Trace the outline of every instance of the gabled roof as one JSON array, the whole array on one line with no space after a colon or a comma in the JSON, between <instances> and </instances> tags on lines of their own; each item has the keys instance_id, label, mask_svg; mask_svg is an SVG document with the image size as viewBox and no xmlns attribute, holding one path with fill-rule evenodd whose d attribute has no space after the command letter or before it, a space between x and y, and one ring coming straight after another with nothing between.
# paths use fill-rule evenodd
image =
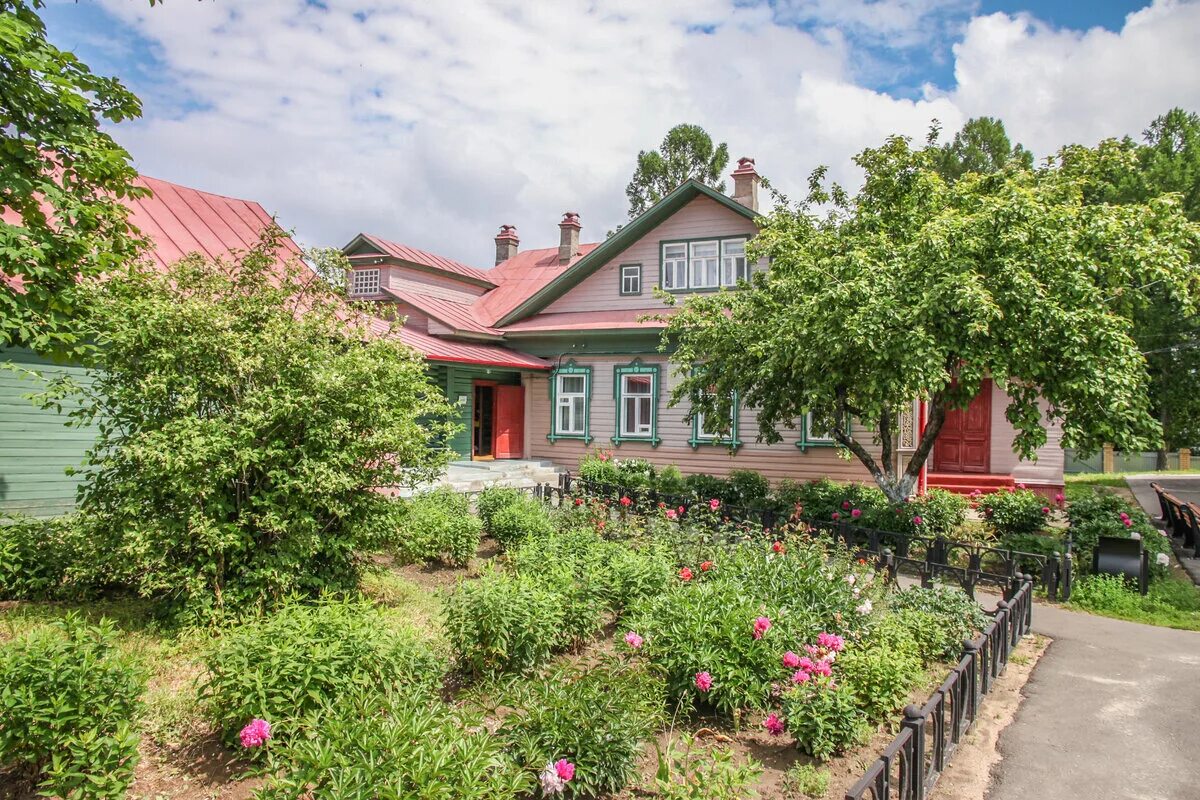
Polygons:
<instances>
[{"instance_id":1,"label":"gabled roof","mask_svg":"<svg viewBox=\"0 0 1200 800\"><path fill-rule=\"evenodd\" d=\"M375 253L364 253L350 256L354 258L374 255L394 258L425 269L450 274L489 289L497 284L484 271L436 254L428 252L370 234L360 233L342 249L344 253L361 244L372 247Z\"/></svg>"},{"instance_id":2,"label":"gabled roof","mask_svg":"<svg viewBox=\"0 0 1200 800\"><path fill-rule=\"evenodd\" d=\"M489 323L497 327L504 327L542 309L564 294L696 197L704 195L752 221L761 217L757 212L694 179L689 179L603 242L563 269L540 287L527 294L526 298L510 305L509 309L501 312ZM495 292L489 292L485 299ZM504 262L497 270L509 262Z\"/></svg>"},{"instance_id":3,"label":"gabled roof","mask_svg":"<svg viewBox=\"0 0 1200 800\"><path fill-rule=\"evenodd\" d=\"M472 307L480 322L496 328L496 322L536 293L599 247L598 243L580 244L579 253L573 261L566 265L560 265L558 248L535 249L522 251L494 268L491 272L498 286L480 297Z\"/></svg>"},{"instance_id":4,"label":"gabled roof","mask_svg":"<svg viewBox=\"0 0 1200 800\"><path fill-rule=\"evenodd\" d=\"M408 328L401 327L394 330L392 335L419 352L423 353L428 360L518 369L548 370L553 365L543 359L495 345L482 343L469 343L444 339L424 334Z\"/></svg>"},{"instance_id":5,"label":"gabled roof","mask_svg":"<svg viewBox=\"0 0 1200 800\"><path fill-rule=\"evenodd\" d=\"M502 331L485 325L479 322L472 310L472 304L459 302L412 291L399 290L384 286L380 288L384 294L411 305L458 332L473 334L480 334L497 338L502 337Z\"/></svg>"},{"instance_id":6,"label":"gabled roof","mask_svg":"<svg viewBox=\"0 0 1200 800\"><path fill-rule=\"evenodd\" d=\"M536 314L509 325L503 330L508 334L526 334L596 330L659 330L667 327L664 321L645 318L660 315L668 316L676 312L677 308L665 306L660 310L634 309L545 313Z\"/></svg>"}]
</instances>

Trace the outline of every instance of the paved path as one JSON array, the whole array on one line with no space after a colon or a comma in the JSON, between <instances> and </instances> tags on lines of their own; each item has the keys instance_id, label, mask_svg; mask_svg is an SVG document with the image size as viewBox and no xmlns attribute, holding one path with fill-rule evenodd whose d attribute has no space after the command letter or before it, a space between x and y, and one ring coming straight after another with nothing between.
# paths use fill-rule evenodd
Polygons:
<instances>
[{"instance_id":1,"label":"paved path","mask_svg":"<svg viewBox=\"0 0 1200 800\"><path fill-rule=\"evenodd\" d=\"M999 741L1002 758L994 773L986 800L1195 800L1200 795L1200 633L1154 627L1073 612L1038 603L1033 612L1033 629L1054 639L1025 688L1026 699Z\"/></svg>"},{"instance_id":2,"label":"paved path","mask_svg":"<svg viewBox=\"0 0 1200 800\"><path fill-rule=\"evenodd\" d=\"M1150 486L1150 482L1156 482L1168 492L1182 501L1200 504L1200 475L1161 475L1148 474L1128 476L1126 481L1138 502L1152 518L1158 519L1162 513L1156 494ZM1178 539L1173 539L1172 543L1176 558L1196 583L1200 585L1200 559L1194 558L1194 549L1183 550ZM1199 790L1196 797L1200 797Z\"/></svg>"}]
</instances>

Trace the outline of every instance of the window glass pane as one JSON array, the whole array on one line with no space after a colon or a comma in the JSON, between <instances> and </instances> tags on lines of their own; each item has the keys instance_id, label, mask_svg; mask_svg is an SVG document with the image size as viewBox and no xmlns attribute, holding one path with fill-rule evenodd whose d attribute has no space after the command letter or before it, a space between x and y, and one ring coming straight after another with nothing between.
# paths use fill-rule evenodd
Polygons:
<instances>
[{"instance_id":1,"label":"window glass pane","mask_svg":"<svg viewBox=\"0 0 1200 800\"><path fill-rule=\"evenodd\" d=\"M351 291L355 294L362 294L373 293L378 291L380 283L380 271L377 269L369 270L357 270L352 273Z\"/></svg>"},{"instance_id":2,"label":"window glass pane","mask_svg":"<svg viewBox=\"0 0 1200 800\"><path fill-rule=\"evenodd\" d=\"M651 434L651 398L647 397L641 397L636 399L638 412L637 421L637 433L647 435Z\"/></svg>"},{"instance_id":3,"label":"window glass pane","mask_svg":"<svg viewBox=\"0 0 1200 800\"><path fill-rule=\"evenodd\" d=\"M580 375L565 375L559 377L560 383L560 393L565 394L584 393L584 376Z\"/></svg>"},{"instance_id":4,"label":"window glass pane","mask_svg":"<svg viewBox=\"0 0 1200 800\"><path fill-rule=\"evenodd\" d=\"M714 241L712 242L700 242L692 243L692 258L715 257L717 254L718 243Z\"/></svg>"},{"instance_id":5,"label":"window glass pane","mask_svg":"<svg viewBox=\"0 0 1200 800\"><path fill-rule=\"evenodd\" d=\"M682 244L673 244L664 246L664 258L681 258L686 256L686 245Z\"/></svg>"},{"instance_id":6,"label":"window glass pane","mask_svg":"<svg viewBox=\"0 0 1200 800\"><path fill-rule=\"evenodd\" d=\"M627 394L639 394L650 395L652 388L652 377L649 375L627 375L623 377L624 385L624 392Z\"/></svg>"},{"instance_id":7,"label":"window glass pane","mask_svg":"<svg viewBox=\"0 0 1200 800\"><path fill-rule=\"evenodd\" d=\"M585 411L584 409L585 399L582 395L571 398L571 407L574 423L574 432L579 433L584 433L584 428Z\"/></svg>"},{"instance_id":8,"label":"window glass pane","mask_svg":"<svg viewBox=\"0 0 1200 800\"><path fill-rule=\"evenodd\" d=\"M745 251L745 240L726 240L722 242L723 254L727 256L744 255Z\"/></svg>"}]
</instances>

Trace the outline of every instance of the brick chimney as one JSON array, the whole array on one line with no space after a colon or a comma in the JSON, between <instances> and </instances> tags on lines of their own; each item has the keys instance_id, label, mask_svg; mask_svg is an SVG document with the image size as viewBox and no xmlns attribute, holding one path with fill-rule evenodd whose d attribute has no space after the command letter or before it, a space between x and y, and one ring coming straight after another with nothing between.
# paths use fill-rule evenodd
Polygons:
<instances>
[{"instance_id":1,"label":"brick chimney","mask_svg":"<svg viewBox=\"0 0 1200 800\"><path fill-rule=\"evenodd\" d=\"M517 254L519 245L519 240L515 226L508 224L500 225L500 232L495 238L496 251L495 258L495 264L497 265L513 257Z\"/></svg>"},{"instance_id":2,"label":"brick chimney","mask_svg":"<svg viewBox=\"0 0 1200 800\"><path fill-rule=\"evenodd\" d=\"M560 230L559 265L566 265L577 255L579 250L581 225L578 212L564 212L563 219L559 224Z\"/></svg>"},{"instance_id":3,"label":"brick chimney","mask_svg":"<svg viewBox=\"0 0 1200 800\"><path fill-rule=\"evenodd\" d=\"M755 162L753 158L743 157L738 159L738 166L731 175L734 180L734 187L733 200L755 211L758 211L758 190L761 179L755 168Z\"/></svg>"}]
</instances>

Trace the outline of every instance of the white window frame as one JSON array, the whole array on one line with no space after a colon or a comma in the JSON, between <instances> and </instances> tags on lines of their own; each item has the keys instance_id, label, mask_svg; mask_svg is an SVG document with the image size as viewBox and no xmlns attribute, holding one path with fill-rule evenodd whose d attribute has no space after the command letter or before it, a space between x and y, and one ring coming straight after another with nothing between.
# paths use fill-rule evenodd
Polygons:
<instances>
[{"instance_id":1,"label":"white window frame","mask_svg":"<svg viewBox=\"0 0 1200 800\"><path fill-rule=\"evenodd\" d=\"M688 286L688 244L684 242L664 243L662 247L661 272L662 289L674 291L686 290ZM670 249L679 249L676 255L667 254Z\"/></svg>"},{"instance_id":2,"label":"white window frame","mask_svg":"<svg viewBox=\"0 0 1200 800\"><path fill-rule=\"evenodd\" d=\"M689 262L688 277L689 281L688 288L695 289L714 289L719 288L721 280L721 242L717 239L690 242L688 248ZM696 255L697 248L712 248L712 255Z\"/></svg>"},{"instance_id":3,"label":"white window frame","mask_svg":"<svg viewBox=\"0 0 1200 800\"><path fill-rule=\"evenodd\" d=\"M738 411L736 393L730 393L731 410L728 428L724 434L717 432L710 432L705 430L705 414L700 409L694 412L696 426L695 431L695 438L700 441L711 442L726 442L736 438L736 418ZM714 393L705 391L703 394L705 398L713 397Z\"/></svg>"},{"instance_id":4,"label":"white window frame","mask_svg":"<svg viewBox=\"0 0 1200 800\"><path fill-rule=\"evenodd\" d=\"M351 277L350 294L356 296L376 294L380 292L381 286L381 270L377 268L352 270ZM372 280L366 280L369 276Z\"/></svg>"},{"instance_id":5,"label":"white window frame","mask_svg":"<svg viewBox=\"0 0 1200 800\"><path fill-rule=\"evenodd\" d=\"M729 287L737 285L738 280L749 280L750 271L745 248L747 239L726 239L721 241L721 285ZM730 245L740 246L742 252L731 254L727 252Z\"/></svg>"},{"instance_id":6,"label":"white window frame","mask_svg":"<svg viewBox=\"0 0 1200 800\"><path fill-rule=\"evenodd\" d=\"M641 294L642 268L642 264L625 264L620 266L620 282L619 293L624 296Z\"/></svg>"},{"instance_id":7,"label":"white window frame","mask_svg":"<svg viewBox=\"0 0 1200 800\"><path fill-rule=\"evenodd\" d=\"M654 434L656 396L654 374L629 372L620 374L619 402L620 414L619 434L622 439L633 439L638 438L651 439ZM631 392L629 389L631 380L644 381L648 388L647 392ZM635 419L631 421L627 412L627 404L628 400L634 400ZM643 401L645 401L644 420L642 411Z\"/></svg>"},{"instance_id":8,"label":"white window frame","mask_svg":"<svg viewBox=\"0 0 1200 800\"><path fill-rule=\"evenodd\" d=\"M587 425L587 402L590 376L586 373L578 372L555 374L556 385L555 390L556 406L554 410L554 432L556 436L582 437L586 435ZM566 391L564 384L566 379L576 379L581 381L582 387L580 391ZM568 411L569 420L572 424L569 430L563 427L561 411L565 407ZM577 398L581 400L578 414L573 401Z\"/></svg>"}]
</instances>

